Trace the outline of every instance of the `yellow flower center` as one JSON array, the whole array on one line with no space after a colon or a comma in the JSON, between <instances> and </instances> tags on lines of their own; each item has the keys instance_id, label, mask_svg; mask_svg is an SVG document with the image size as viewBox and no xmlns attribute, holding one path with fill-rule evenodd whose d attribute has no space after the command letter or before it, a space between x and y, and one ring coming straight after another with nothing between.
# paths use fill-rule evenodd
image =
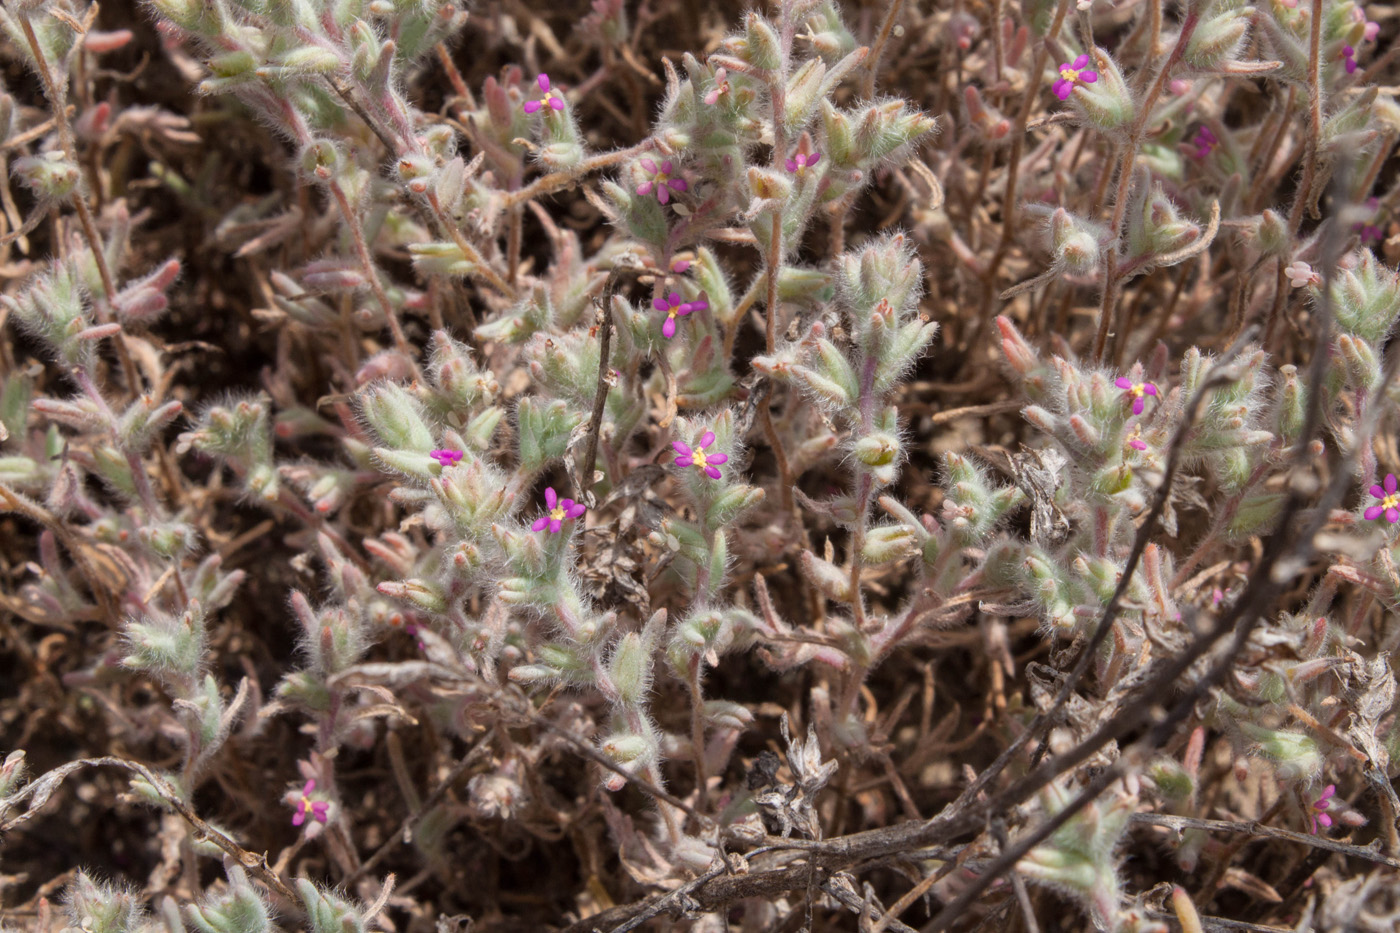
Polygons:
<instances>
[{"instance_id":1,"label":"yellow flower center","mask_svg":"<svg viewBox=\"0 0 1400 933\"><path fill-rule=\"evenodd\" d=\"M564 507L557 507L549 512L549 517L553 520L558 520L563 521L566 517L566 513Z\"/></svg>"},{"instance_id":2,"label":"yellow flower center","mask_svg":"<svg viewBox=\"0 0 1400 933\"><path fill-rule=\"evenodd\" d=\"M1072 82L1077 82L1079 79L1080 70L1068 67L1060 68L1060 75L1062 79Z\"/></svg>"},{"instance_id":3,"label":"yellow flower center","mask_svg":"<svg viewBox=\"0 0 1400 933\"><path fill-rule=\"evenodd\" d=\"M301 802L302 804L302 812L309 815L313 813L313 803L310 798L303 797Z\"/></svg>"},{"instance_id":4,"label":"yellow flower center","mask_svg":"<svg viewBox=\"0 0 1400 933\"><path fill-rule=\"evenodd\" d=\"M1145 388L1145 383L1134 383L1129 390L1134 397L1140 398L1144 396Z\"/></svg>"},{"instance_id":5,"label":"yellow flower center","mask_svg":"<svg viewBox=\"0 0 1400 933\"><path fill-rule=\"evenodd\" d=\"M693 463L696 468L703 470L708 465L705 453L703 447L696 447L692 454Z\"/></svg>"},{"instance_id":6,"label":"yellow flower center","mask_svg":"<svg viewBox=\"0 0 1400 933\"><path fill-rule=\"evenodd\" d=\"M1400 493L1394 493L1386 496L1381 502L1381 507L1384 511L1400 507Z\"/></svg>"}]
</instances>

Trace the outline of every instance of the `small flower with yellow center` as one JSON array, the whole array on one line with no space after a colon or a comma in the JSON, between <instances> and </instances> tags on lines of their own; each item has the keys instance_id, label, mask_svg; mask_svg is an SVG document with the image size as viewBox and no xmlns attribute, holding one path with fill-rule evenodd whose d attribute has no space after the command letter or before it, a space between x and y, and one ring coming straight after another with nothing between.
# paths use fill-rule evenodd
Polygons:
<instances>
[{"instance_id":1,"label":"small flower with yellow center","mask_svg":"<svg viewBox=\"0 0 1400 933\"><path fill-rule=\"evenodd\" d=\"M314 792L317 782L312 778L307 781L302 791L299 799L295 801L296 811L292 818L292 824L299 827L303 825L309 816L317 822L324 824L328 823L329 802L324 800L313 800L311 796Z\"/></svg>"},{"instance_id":2,"label":"small flower with yellow center","mask_svg":"<svg viewBox=\"0 0 1400 933\"><path fill-rule=\"evenodd\" d=\"M666 313L666 318L662 326L662 333L665 338L670 339L675 335L677 327L676 319L689 314L693 311L704 310L709 307L706 296L702 293L696 301L682 303L680 293L672 291L663 298L658 298L653 301L653 305L656 310Z\"/></svg>"},{"instance_id":3,"label":"small flower with yellow center","mask_svg":"<svg viewBox=\"0 0 1400 933\"><path fill-rule=\"evenodd\" d=\"M1071 63L1062 63L1059 67L1059 78L1054 84L1052 89L1058 98L1062 101L1068 100L1075 86L1081 83L1085 84L1097 82L1099 76L1097 72L1087 69L1091 58L1086 54L1081 54Z\"/></svg>"},{"instance_id":4,"label":"small flower with yellow center","mask_svg":"<svg viewBox=\"0 0 1400 933\"><path fill-rule=\"evenodd\" d=\"M686 191L689 185L684 178L676 177L675 167L672 161L664 160L658 164L650 158L643 158L639 164L649 178L638 185L635 190L638 195L646 196L654 192L659 203L663 205L669 203L672 191Z\"/></svg>"},{"instance_id":5,"label":"small flower with yellow center","mask_svg":"<svg viewBox=\"0 0 1400 933\"><path fill-rule=\"evenodd\" d=\"M715 443L715 434L711 431L706 431L694 449L679 441L673 442L673 447L678 455L675 461L676 465L683 467L693 466L704 473L712 479L720 479L722 474L718 467L727 462L728 456L723 453L706 453L706 449Z\"/></svg>"},{"instance_id":6,"label":"small flower with yellow center","mask_svg":"<svg viewBox=\"0 0 1400 933\"><path fill-rule=\"evenodd\" d=\"M1397 485L1396 476L1392 473L1388 473L1384 480L1384 486L1377 484L1372 485L1369 490L1370 494L1381 501L1378 505L1374 505L1366 509L1364 516L1367 520L1378 520L1383 514L1388 522L1395 523L1400 520L1400 489Z\"/></svg>"},{"instance_id":7,"label":"small flower with yellow center","mask_svg":"<svg viewBox=\"0 0 1400 933\"><path fill-rule=\"evenodd\" d=\"M537 79L537 83L543 95L540 99L527 101L523 105L524 111L528 114L533 114L546 107L559 112L565 108L565 104L558 92L552 91L550 80L547 74L541 73Z\"/></svg>"},{"instance_id":8,"label":"small flower with yellow center","mask_svg":"<svg viewBox=\"0 0 1400 933\"><path fill-rule=\"evenodd\" d=\"M1146 442L1141 439L1141 431L1140 426L1134 425L1133 429L1125 443L1125 447L1141 452L1147 450L1148 446Z\"/></svg>"},{"instance_id":9,"label":"small flower with yellow center","mask_svg":"<svg viewBox=\"0 0 1400 933\"><path fill-rule=\"evenodd\" d=\"M587 507L568 498L560 498L551 486L545 489L546 514L537 519L531 526L533 531L543 531L547 528L550 533L560 533L564 521L580 518L587 512Z\"/></svg>"},{"instance_id":10,"label":"small flower with yellow center","mask_svg":"<svg viewBox=\"0 0 1400 933\"><path fill-rule=\"evenodd\" d=\"M1157 387L1152 382L1134 382L1126 377L1119 377L1115 382L1116 386L1124 391L1127 396L1133 399L1132 409L1133 415L1141 415L1144 409L1144 396L1157 396Z\"/></svg>"}]
</instances>

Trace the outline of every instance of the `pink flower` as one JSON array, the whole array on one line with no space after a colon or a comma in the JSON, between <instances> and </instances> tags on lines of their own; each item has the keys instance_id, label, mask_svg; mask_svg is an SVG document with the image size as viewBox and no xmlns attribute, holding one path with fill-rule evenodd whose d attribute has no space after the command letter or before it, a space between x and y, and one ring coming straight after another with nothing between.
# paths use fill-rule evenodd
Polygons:
<instances>
[{"instance_id":1,"label":"pink flower","mask_svg":"<svg viewBox=\"0 0 1400 933\"><path fill-rule=\"evenodd\" d=\"M545 489L545 500L548 512L535 521L531 527L533 531L544 531L547 527L550 533L557 533L561 531L563 521L578 518L584 515L587 510L585 506L568 498L560 499L553 487Z\"/></svg>"},{"instance_id":2,"label":"pink flower","mask_svg":"<svg viewBox=\"0 0 1400 933\"><path fill-rule=\"evenodd\" d=\"M322 800L312 800L310 795L315 791L316 782L313 778L307 780L296 805L297 809L292 818L292 825L300 827L305 823L308 815L321 824L327 824L330 802Z\"/></svg>"},{"instance_id":3,"label":"pink flower","mask_svg":"<svg viewBox=\"0 0 1400 933\"><path fill-rule=\"evenodd\" d=\"M1141 382L1135 383L1126 377L1120 377L1114 382L1117 387L1124 390L1127 395L1133 399L1132 411L1134 415L1141 415L1144 409L1144 395L1157 396L1157 388L1151 382Z\"/></svg>"},{"instance_id":4,"label":"pink flower","mask_svg":"<svg viewBox=\"0 0 1400 933\"><path fill-rule=\"evenodd\" d=\"M1296 260L1285 268L1284 272L1293 288L1298 288L1310 285L1319 285L1322 280L1320 275L1311 269L1309 264L1300 260Z\"/></svg>"},{"instance_id":5,"label":"pink flower","mask_svg":"<svg viewBox=\"0 0 1400 933\"><path fill-rule=\"evenodd\" d=\"M1219 144L1219 140L1207 126L1200 126L1191 142L1197 147L1192 156L1199 160L1206 159Z\"/></svg>"},{"instance_id":6,"label":"pink flower","mask_svg":"<svg viewBox=\"0 0 1400 933\"><path fill-rule=\"evenodd\" d=\"M680 293L672 291L663 298L654 299L653 304L656 310L666 312L667 316L662 327L662 333L665 338L669 339L673 337L676 331L676 317L688 315L693 311L704 310L709 307L707 300L703 293L700 298L692 302L681 302Z\"/></svg>"},{"instance_id":7,"label":"pink flower","mask_svg":"<svg viewBox=\"0 0 1400 933\"><path fill-rule=\"evenodd\" d=\"M785 159L785 165L788 171L796 174L800 176L805 173L805 169L814 165L821 159L821 154L818 152L807 154L802 152L798 152L791 158Z\"/></svg>"},{"instance_id":8,"label":"pink flower","mask_svg":"<svg viewBox=\"0 0 1400 933\"><path fill-rule=\"evenodd\" d=\"M672 273L677 274L683 274L688 271L692 261L685 259L677 259L672 263L671 268Z\"/></svg>"},{"instance_id":9,"label":"pink flower","mask_svg":"<svg viewBox=\"0 0 1400 933\"><path fill-rule=\"evenodd\" d=\"M1384 487L1378 484L1373 484L1369 490L1370 494L1381 501L1378 505L1374 505L1366 509L1364 514L1365 520L1375 520L1384 515L1388 522L1393 524L1400 520L1400 491L1398 491L1396 476L1392 473L1388 473L1384 480Z\"/></svg>"},{"instance_id":10,"label":"pink flower","mask_svg":"<svg viewBox=\"0 0 1400 933\"><path fill-rule=\"evenodd\" d=\"M1088 69L1090 59L1087 54L1081 54L1071 63L1062 63L1059 68L1059 78L1051 88L1061 101L1068 100L1076 84L1083 83L1093 83L1097 81L1099 76L1097 72Z\"/></svg>"},{"instance_id":11,"label":"pink flower","mask_svg":"<svg viewBox=\"0 0 1400 933\"><path fill-rule=\"evenodd\" d=\"M454 465L462 460L463 456L463 452L449 449L438 449L430 452L430 457L436 460L444 467Z\"/></svg>"},{"instance_id":12,"label":"pink flower","mask_svg":"<svg viewBox=\"0 0 1400 933\"><path fill-rule=\"evenodd\" d=\"M1355 58L1355 48L1349 45L1345 45L1342 50L1346 70L1348 74L1352 74L1357 70L1359 66Z\"/></svg>"},{"instance_id":13,"label":"pink flower","mask_svg":"<svg viewBox=\"0 0 1400 933\"><path fill-rule=\"evenodd\" d=\"M1312 834L1317 834L1319 824L1324 827L1330 827L1333 823L1332 817L1325 812L1330 806L1330 799L1335 795L1336 789L1334 784L1328 784L1317 800L1313 801L1311 805L1316 814L1309 814Z\"/></svg>"},{"instance_id":14,"label":"pink flower","mask_svg":"<svg viewBox=\"0 0 1400 933\"><path fill-rule=\"evenodd\" d=\"M712 106L717 103L720 97L730 92L730 86L727 80L727 70L722 67L717 69L714 76L715 84L706 94L703 99L704 104Z\"/></svg>"},{"instance_id":15,"label":"pink flower","mask_svg":"<svg viewBox=\"0 0 1400 933\"><path fill-rule=\"evenodd\" d=\"M678 455L674 461L676 465L683 467L693 466L703 472L712 479L720 479L722 474L718 466L728 461L728 455L721 453L706 453L705 449L715 443L714 431L706 431L695 448L691 448L679 441L673 442L673 447Z\"/></svg>"},{"instance_id":16,"label":"pink flower","mask_svg":"<svg viewBox=\"0 0 1400 933\"><path fill-rule=\"evenodd\" d=\"M1147 450L1148 446L1140 437L1141 430L1139 425L1134 425L1133 431L1125 442L1125 446L1137 451L1143 451Z\"/></svg>"},{"instance_id":17,"label":"pink flower","mask_svg":"<svg viewBox=\"0 0 1400 933\"><path fill-rule=\"evenodd\" d=\"M637 194L645 196L655 191L657 199L663 206L670 201L670 191L686 191L688 186L684 178L674 177L674 164L669 160L662 161L659 167L651 158L643 158L639 164L650 175L650 179L639 184L635 189Z\"/></svg>"},{"instance_id":18,"label":"pink flower","mask_svg":"<svg viewBox=\"0 0 1400 933\"><path fill-rule=\"evenodd\" d=\"M545 107L558 111L563 110L566 105L557 92L551 90L550 80L547 74L541 73L537 78L537 84L544 95L538 100L529 100L524 103L523 108L527 114L533 114Z\"/></svg>"}]
</instances>

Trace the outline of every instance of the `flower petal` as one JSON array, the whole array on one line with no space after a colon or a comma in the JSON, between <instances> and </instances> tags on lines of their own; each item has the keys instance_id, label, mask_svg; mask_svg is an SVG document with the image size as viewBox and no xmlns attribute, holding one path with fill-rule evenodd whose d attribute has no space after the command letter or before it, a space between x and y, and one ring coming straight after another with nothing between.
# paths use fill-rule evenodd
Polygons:
<instances>
[{"instance_id":1,"label":"flower petal","mask_svg":"<svg viewBox=\"0 0 1400 933\"><path fill-rule=\"evenodd\" d=\"M639 162L648 173L656 174L657 168L653 160L649 158L644 158Z\"/></svg>"},{"instance_id":2,"label":"flower petal","mask_svg":"<svg viewBox=\"0 0 1400 933\"><path fill-rule=\"evenodd\" d=\"M670 160L664 160L661 164L661 168L662 172L668 175L672 173L674 169L673 164Z\"/></svg>"},{"instance_id":3,"label":"flower petal","mask_svg":"<svg viewBox=\"0 0 1400 933\"><path fill-rule=\"evenodd\" d=\"M682 178L672 178L667 183L670 188L677 191L686 191L688 188L688 184L686 180Z\"/></svg>"},{"instance_id":4,"label":"flower petal","mask_svg":"<svg viewBox=\"0 0 1400 933\"><path fill-rule=\"evenodd\" d=\"M562 519L551 519L549 522L549 531L552 533L559 533L562 527Z\"/></svg>"},{"instance_id":5,"label":"flower petal","mask_svg":"<svg viewBox=\"0 0 1400 933\"><path fill-rule=\"evenodd\" d=\"M1384 487L1388 493L1393 494L1397 492L1397 481L1396 476L1392 473L1388 473L1385 478L1384 483Z\"/></svg>"},{"instance_id":6,"label":"flower petal","mask_svg":"<svg viewBox=\"0 0 1400 933\"><path fill-rule=\"evenodd\" d=\"M668 308L673 308L679 306L681 303L681 295L675 291L671 291L666 297Z\"/></svg>"},{"instance_id":7,"label":"flower petal","mask_svg":"<svg viewBox=\"0 0 1400 933\"><path fill-rule=\"evenodd\" d=\"M1157 394L1157 387L1152 383L1149 382L1144 384L1144 390L1147 395L1155 397Z\"/></svg>"},{"instance_id":8,"label":"flower petal","mask_svg":"<svg viewBox=\"0 0 1400 933\"><path fill-rule=\"evenodd\" d=\"M1098 79L1098 73L1094 71L1086 71L1081 73L1080 80L1084 83L1095 83Z\"/></svg>"},{"instance_id":9,"label":"flower petal","mask_svg":"<svg viewBox=\"0 0 1400 933\"><path fill-rule=\"evenodd\" d=\"M662 329L663 338L670 339L674 337L676 330L676 318L668 315L663 324Z\"/></svg>"},{"instance_id":10,"label":"flower petal","mask_svg":"<svg viewBox=\"0 0 1400 933\"><path fill-rule=\"evenodd\" d=\"M659 184L656 189L656 193L658 202L663 205L669 203L670 197L669 188L664 184Z\"/></svg>"},{"instance_id":11,"label":"flower petal","mask_svg":"<svg viewBox=\"0 0 1400 933\"><path fill-rule=\"evenodd\" d=\"M649 181L645 181L637 186L635 190L636 194L643 196L649 195L653 189L653 182Z\"/></svg>"},{"instance_id":12,"label":"flower petal","mask_svg":"<svg viewBox=\"0 0 1400 933\"><path fill-rule=\"evenodd\" d=\"M558 96L551 96L549 99L549 106L556 111L562 111L565 107L564 101Z\"/></svg>"},{"instance_id":13,"label":"flower petal","mask_svg":"<svg viewBox=\"0 0 1400 933\"><path fill-rule=\"evenodd\" d=\"M1131 389L1132 385L1131 380L1126 377L1120 377L1115 380L1114 385L1121 389Z\"/></svg>"},{"instance_id":14,"label":"flower petal","mask_svg":"<svg viewBox=\"0 0 1400 933\"><path fill-rule=\"evenodd\" d=\"M788 171L793 172L797 170L798 166L797 162L791 158L785 159L785 165Z\"/></svg>"},{"instance_id":15,"label":"flower petal","mask_svg":"<svg viewBox=\"0 0 1400 933\"><path fill-rule=\"evenodd\" d=\"M1060 101L1064 101L1068 99L1072 90L1072 83L1062 78L1055 82L1052 89Z\"/></svg>"},{"instance_id":16,"label":"flower petal","mask_svg":"<svg viewBox=\"0 0 1400 933\"><path fill-rule=\"evenodd\" d=\"M665 312L669 310L669 306L663 298L658 298L653 300L653 306L658 311Z\"/></svg>"},{"instance_id":17,"label":"flower petal","mask_svg":"<svg viewBox=\"0 0 1400 933\"><path fill-rule=\"evenodd\" d=\"M681 467L688 467L692 465L694 460L689 456L676 457L675 464Z\"/></svg>"},{"instance_id":18,"label":"flower petal","mask_svg":"<svg viewBox=\"0 0 1400 933\"><path fill-rule=\"evenodd\" d=\"M304 824L305 820L305 813L303 809L298 809L292 818L292 825L298 827Z\"/></svg>"},{"instance_id":19,"label":"flower petal","mask_svg":"<svg viewBox=\"0 0 1400 933\"><path fill-rule=\"evenodd\" d=\"M569 508L567 512L569 518L576 519L584 515L587 511L587 507L581 503L573 503Z\"/></svg>"},{"instance_id":20,"label":"flower petal","mask_svg":"<svg viewBox=\"0 0 1400 933\"><path fill-rule=\"evenodd\" d=\"M551 510L557 506L558 499L556 491L551 487L547 487L544 494L545 503L547 508Z\"/></svg>"},{"instance_id":21,"label":"flower petal","mask_svg":"<svg viewBox=\"0 0 1400 933\"><path fill-rule=\"evenodd\" d=\"M718 480L722 475L720 470L714 466L707 466L704 471L710 478Z\"/></svg>"},{"instance_id":22,"label":"flower petal","mask_svg":"<svg viewBox=\"0 0 1400 933\"><path fill-rule=\"evenodd\" d=\"M1144 400L1140 397L1134 399L1132 409L1133 415L1141 415L1144 409Z\"/></svg>"},{"instance_id":23,"label":"flower petal","mask_svg":"<svg viewBox=\"0 0 1400 933\"><path fill-rule=\"evenodd\" d=\"M1081 69L1087 66L1090 60L1088 54L1082 54L1076 58L1072 64L1073 69Z\"/></svg>"},{"instance_id":24,"label":"flower petal","mask_svg":"<svg viewBox=\"0 0 1400 933\"><path fill-rule=\"evenodd\" d=\"M559 501L559 508L563 509L567 515L568 510L572 508L574 504L574 500L567 498L561 498Z\"/></svg>"},{"instance_id":25,"label":"flower petal","mask_svg":"<svg viewBox=\"0 0 1400 933\"><path fill-rule=\"evenodd\" d=\"M673 441L672 445L677 454L684 456L688 456L692 453L692 449L681 441Z\"/></svg>"},{"instance_id":26,"label":"flower petal","mask_svg":"<svg viewBox=\"0 0 1400 933\"><path fill-rule=\"evenodd\" d=\"M1331 816L1325 813L1322 813L1317 816L1317 822L1325 827L1330 827L1334 824Z\"/></svg>"},{"instance_id":27,"label":"flower petal","mask_svg":"<svg viewBox=\"0 0 1400 933\"><path fill-rule=\"evenodd\" d=\"M703 294L700 298L688 303L687 308L688 306L689 311L695 311L708 310L709 306L706 298Z\"/></svg>"},{"instance_id":28,"label":"flower petal","mask_svg":"<svg viewBox=\"0 0 1400 933\"><path fill-rule=\"evenodd\" d=\"M721 453L716 454L707 455L707 462L711 464L719 465L727 462L728 458L727 454Z\"/></svg>"},{"instance_id":29,"label":"flower petal","mask_svg":"<svg viewBox=\"0 0 1400 933\"><path fill-rule=\"evenodd\" d=\"M531 526L531 530L537 532L542 531L547 525L549 520L547 516L540 516Z\"/></svg>"},{"instance_id":30,"label":"flower petal","mask_svg":"<svg viewBox=\"0 0 1400 933\"><path fill-rule=\"evenodd\" d=\"M809 167L813 166L821 159L821 152L817 152L808 156L806 164Z\"/></svg>"},{"instance_id":31,"label":"flower petal","mask_svg":"<svg viewBox=\"0 0 1400 933\"><path fill-rule=\"evenodd\" d=\"M534 100L524 102L523 109L528 114L532 114L538 111L542 107L541 102Z\"/></svg>"},{"instance_id":32,"label":"flower petal","mask_svg":"<svg viewBox=\"0 0 1400 933\"><path fill-rule=\"evenodd\" d=\"M542 91L547 93L550 89L550 80L547 73L540 73L537 78L537 84Z\"/></svg>"},{"instance_id":33,"label":"flower petal","mask_svg":"<svg viewBox=\"0 0 1400 933\"><path fill-rule=\"evenodd\" d=\"M1393 524L1400 520L1400 509L1392 508L1386 510L1386 517L1389 522Z\"/></svg>"},{"instance_id":34,"label":"flower petal","mask_svg":"<svg viewBox=\"0 0 1400 933\"><path fill-rule=\"evenodd\" d=\"M307 780L302 792L303 797L307 796L313 792L316 786L316 780L313 778Z\"/></svg>"},{"instance_id":35,"label":"flower petal","mask_svg":"<svg viewBox=\"0 0 1400 933\"><path fill-rule=\"evenodd\" d=\"M1369 489L1369 494L1374 497L1380 499L1385 499L1385 494L1383 488L1378 484L1373 484Z\"/></svg>"},{"instance_id":36,"label":"flower petal","mask_svg":"<svg viewBox=\"0 0 1400 933\"><path fill-rule=\"evenodd\" d=\"M713 444L715 440L715 435L713 431L706 431L702 436L700 440L700 447L707 448Z\"/></svg>"},{"instance_id":37,"label":"flower petal","mask_svg":"<svg viewBox=\"0 0 1400 933\"><path fill-rule=\"evenodd\" d=\"M1384 510L1381 506L1377 505L1365 510L1364 517L1367 520L1375 520L1380 517Z\"/></svg>"}]
</instances>

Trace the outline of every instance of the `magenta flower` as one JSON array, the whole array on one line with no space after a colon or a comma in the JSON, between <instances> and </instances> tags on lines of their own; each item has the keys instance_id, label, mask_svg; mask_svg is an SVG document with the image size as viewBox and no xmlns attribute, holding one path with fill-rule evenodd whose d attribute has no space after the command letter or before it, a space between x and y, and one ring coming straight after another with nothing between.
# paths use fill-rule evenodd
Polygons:
<instances>
[{"instance_id":1,"label":"magenta flower","mask_svg":"<svg viewBox=\"0 0 1400 933\"><path fill-rule=\"evenodd\" d=\"M1137 451L1145 451L1148 447L1147 443L1141 440L1140 433L1141 433L1140 426L1135 425L1132 432L1126 441L1125 446Z\"/></svg>"},{"instance_id":2,"label":"magenta flower","mask_svg":"<svg viewBox=\"0 0 1400 933\"><path fill-rule=\"evenodd\" d=\"M1144 410L1144 395L1157 396L1157 389L1153 383L1147 382L1141 382L1135 383L1126 377L1119 377L1114 384L1119 388L1125 390L1126 394L1133 399L1132 413L1139 416Z\"/></svg>"},{"instance_id":3,"label":"magenta flower","mask_svg":"<svg viewBox=\"0 0 1400 933\"><path fill-rule=\"evenodd\" d=\"M307 780L297 804L297 809L292 818L292 825L299 827L305 823L308 815L321 824L327 824L330 802L322 800L312 800L310 795L315 791L316 782L314 778Z\"/></svg>"},{"instance_id":4,"label":"magenta flower","mask_svg":"<svg viewBox=\"0 0 1400 933\"><path fill-rule=\"evenodd\" d=\"M1192 156L1199 160L1206 159L1219 144L1219 140L1207 126L1200 126L1191 142L1197 147Z\"/></svg>"},{"instance_id":5,"label":"magenta flower","mask_svg":"<svg viewBox=\"0 0 1400 933\"><path fill-rule=\"evenodd\" d=\"M722 477L718 466L728 461L727 455L722 453L706 453L705 449L715 443L714 431L706 431L695 448L691 448L679 441L673 442L673 447L678 455L674 461L676 465L683 467L693 466L714 480Z\"/></svg>"},{"instance_id":6,"label":"magenta flower","mask_svg":"<svg viewBox=\"0 0 1400 933\"><path fill-rule=\"evenodd\" d=\"M686 259L677 259L672 263L671 268L672 273L677 274L683 274L687 272L692 262Z\"/></svg>"},{"instance_id":7,"label":"magenta flower","mask_svg":"<svg viewBox=\"0 0 1400 933\"><path fill-rule=\"evenodd\" d=\"M430 452L430 457L436 460L444 467L454 465L461 461L463 457L463 452L449 449L438 449Z\"/></svg>"},{"instance_id":8,"label":"magenta flower","mask_svg":"<svg viewBox=\"0 0 1400 933\"><path fill-rule=\"evenodd\" d=\"M727 70L722 67L717 69L714 76L715 84L706 94L703 99L705 104L711 106L717 103L720 97L730 92L730 86L727 80Z\"/></svg>"},{"instance_id":9,"label":"magenta flower","mask_svg":"<svg viewBox=\"0 0 1400 933\"><path fill-rule=\"evenodd\" d=\"M533 114L545 107L558 111L563 110L565 106L564 102L557 92L551 90L550 80L547 74L541 73L537 78L537 83L543 95L540 99L526 101L522 107L527 114Z\"/></svg>"},{"instance_id":10,"label":"magenta flower","mask_svg":"<svg viewBox=\"0 0 1400 933\"><path fill-rule=\"evenodd\" d=\"M1334 784L1328 784L1317 800L1313 801L1311 805L1317 813L1309 815L1311 826L1311 834L1317 834L1319 824L1324 827L1331 827L1333 823L1332 817L1325 812L1330 806L1330 799L1335 795L1336 789Z\"/></svg>"},{"instance_id":11,"label":"magenta flower","mask_svg":"<svg viewBox=\"0 0 1400 933\"><path fill-rule=\"evenodd\" d=\"M1350 45L1345 45L1342 50L1342 54L1345 64L1345 68L1348 74L1352 74L1357 70L1359 66L1355 58L1355 49Z\"/></svg>"},{"instance_id":12,"label":"magenta flower","mask_svg":"<svg viewBox=\"0 0 1400 933\"><path fill-rule=\"evenodd\" d=\"M676 317L688 315L693 311L708 309L708 303L704 295L692 302L681 302L680 293L672 291L663 298L654 299L653 304L656 310L666 312L667 316L662 327L662 333L665 338L669 339L673 337L676 331Z\"/></svg>"},{"instance_id":13,"label":"magenta flower","mask_svg":"<svg viewBox=\"0 0 1400 933\"><path fill-rule=\"evenodd\" d=\"M785 164L788 171L800 175L804 174L806 168L813 166L820 160L821 156L819 152L809 153L798 152L791 158L785 159Z\"/></svg>"},{"instance_id":14,"label":"magenta flower","mask_svg":"<svg viewBox=\"0 0 1400 933\"><path fill-rule=\"evenodd\" d=\"M639 164L650 175L650 179L639 184L635 189L637 194L645 196L651 194L654 189L658 202L664 205L670 202L670 191L686 191L688 186L684 178L674 177L674 164L669 160L662 161L659 167L651 158L643 158Z\"/></svg>"},{"instance_id":15,"label":"magenta flower","mask_svg":"<svg viewBox=\"0 0 1400 933\"><path fill-rule=\"evenodd\" d=\"M1375 520L1384 515L1388 522L1393 524L1400 520L1400 491L1398 491L1396 476L1392 473L1388 473L1384 480L1384 487L1378 484L1374 484L1370 487L1369 491L1372 496L1382 501L1378 504L1367 508L1364 514L1365 520Z\"/></svg>"},{"instance_id":16,"label":"magenta flower","mask_svg":"<svg viewBox=\"0 0 1400 933\"><path fill-rule=\"evenodd\" d=\"M1373 241L1378 242L1384 239L1384 231L1377 223L1369 222L1358 222L1352 226L1352 232L1357 233L1360 237L1363 245ZM1371 209L1372 213L1371 221L1378 221L1380 212L1380 203L1378 197L1370 197L1365 202L1367 207Z\"/></svg>"},{"instance_id":17,"label":"magenta flower","mask_svg":"<svg viewBox=\"0 0 1400 933\"><path fill-rule=\"evenodd\" d=\"M1051 88L1061 101L1068 100L1076 84L1083 83L1093 83L1097 81L1099 76L1097 72L1087 68L1090 60L1088 54L1081 54L1071 63L1062 63L1059 68L1059 78Z\"/></svg>"},{"instance_id":18,"label":"magenta flower","mask_svg":"<svg viewBox=\"0 0 1400 933\"><path fill-rule=\"evenodd\" d=\"M533 531L544 531L547 527L550 533L560 533L563 521L582 517L587 510L585 506L568 498L560 499L553 487L545 489L545 500L548 512L535 521L531 527Z\"/></svg>"}]
</instances>

